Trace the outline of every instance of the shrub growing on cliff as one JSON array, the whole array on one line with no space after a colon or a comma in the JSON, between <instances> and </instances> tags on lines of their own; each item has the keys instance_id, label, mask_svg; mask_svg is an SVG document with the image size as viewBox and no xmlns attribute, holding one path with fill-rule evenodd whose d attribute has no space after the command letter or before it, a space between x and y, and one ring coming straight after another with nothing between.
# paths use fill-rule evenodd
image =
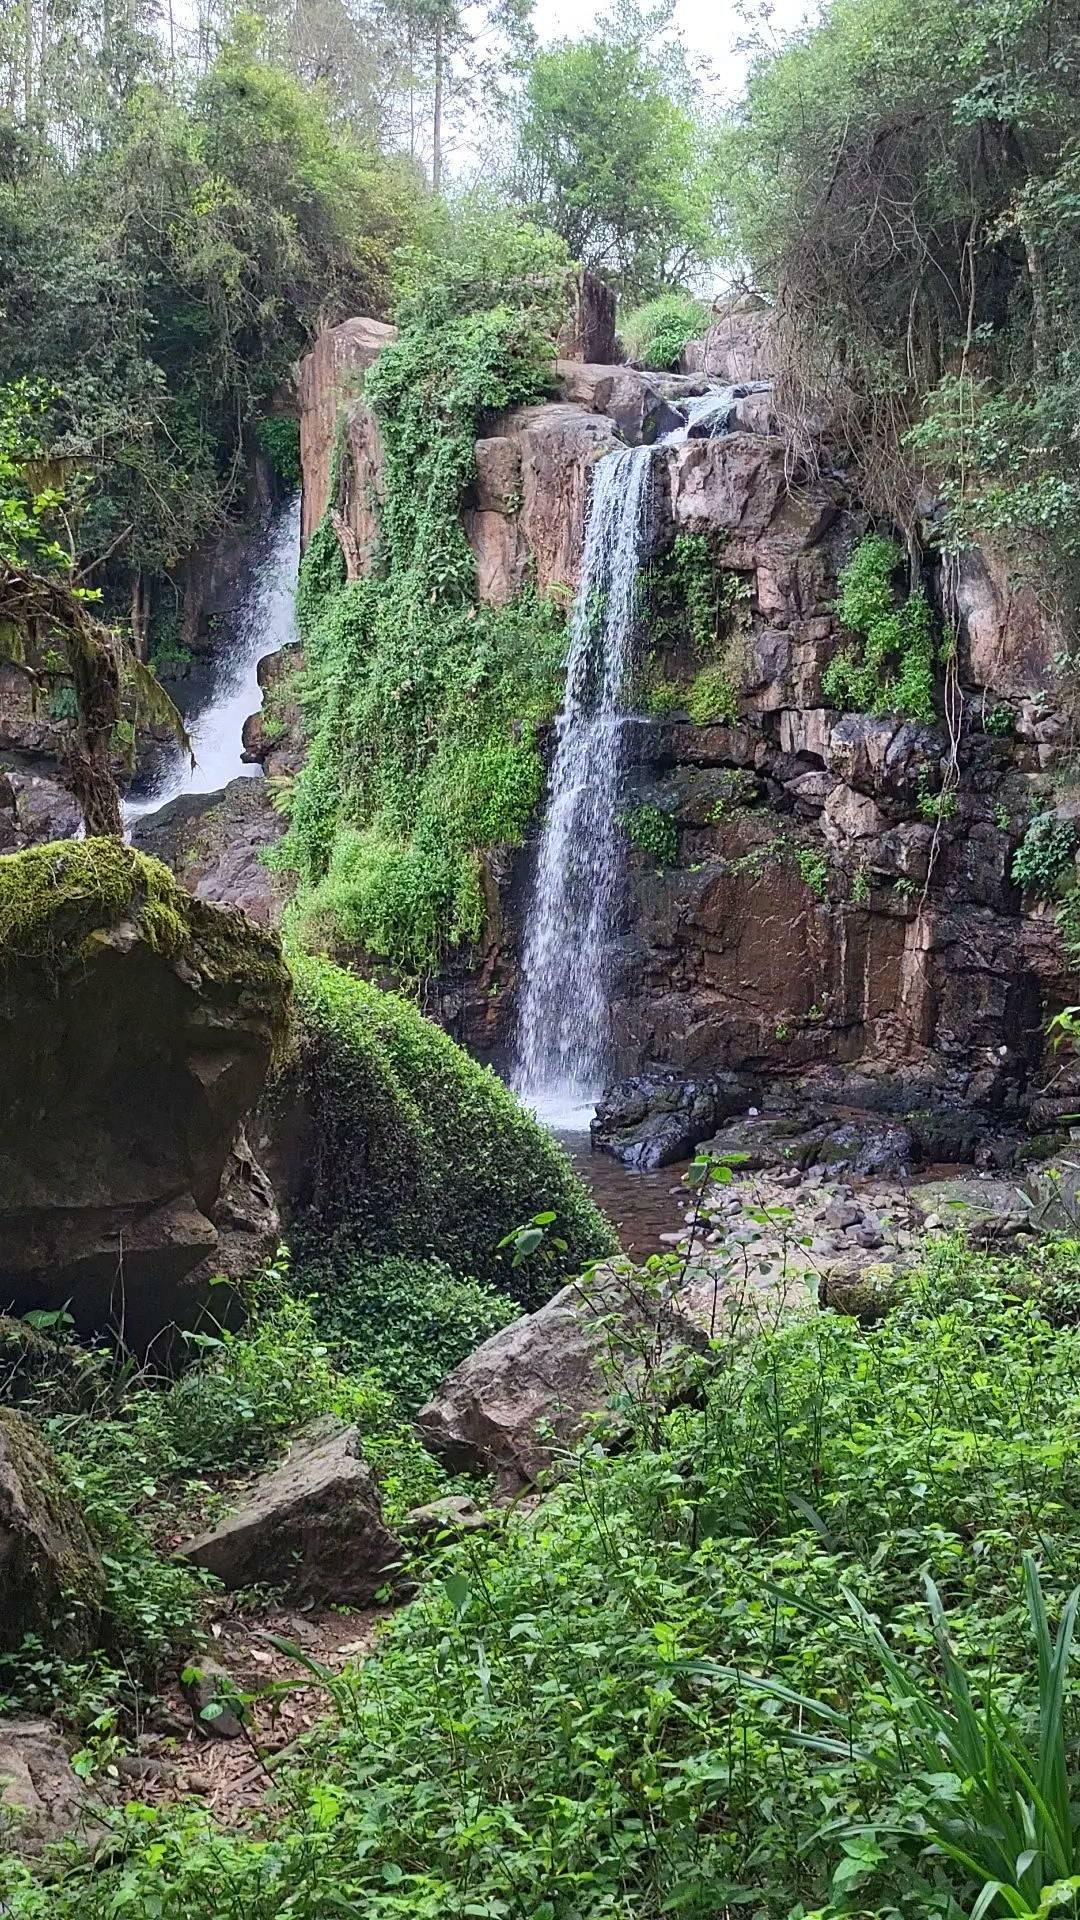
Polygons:
<instances>
[{"instance_id":1,"label":"shrub growing on cliff","mask_svg":"<svg viewBox=\"0 0 1080 1920\"><path fill-rule=\"evenodd\" d=\"M482 865L486 851L519 843L543 785L535 731L555 710L565 638L564 610L527 587L508 607L477 604L474 560L461 523L462 497L474 474L476 437L483 415L544 396L552 350L549 332L565 290L566 260L546 236L518 237L503 262L503 288L516 303L476 312L470 304L484 297L474 250L448 259L409 295L404 332L366 377L365 397L379 421L384 453L377 570L346 585L336 539L325 524L305 556L297 602L307 669L300 696L310 734L309 756L291 797L291 827L278 857L298 871L303 886L292 924L298 939L313 949L342 940L414 978L432 973L453 947L478 936L483 918Z\"/></svg>"},{"instance_id":2,"label":"shrub growing on cliff","mask_svg":"<svg viewBox=\"0 0 1080 1920\"><path fill-rule=\"evenodd\" d=\"M823 690L829 703L844 710L867 713L897 712L928 723L934 716L934 648L930 607L920 586L898 603L893 583L904 557L896 541L875 533L860 541L839 577L840 594L835 606L844 627L859 637L860 646L846 645L831 661L823 677Z\"/></svg>"},{"instance_id":3,"label":"shrub growing on cliff","mask_svg":"<svg viewBox=\"0 0 1080 1920\"><path fill-rule=\"evenodd\" d=\"M675 367L688 341L702 336L709 323L709 310L700 300L673 289L634 309L619 319L619 333L626 356L650 369L669 370Z\"/></svg>"},{"instance_id":4,"label":"shrub growing on cliff","mask_svg":"<svg viewBox=\"0 0 1080 1920\"><path fill-rule=\"evenodd\" d=\"M532 1306L593 1258L614 1250L613 1235L556 1143L488 1069L477 1064L410 1004L324 962L298 958L293 970L301 1015L300 1084L312 1131L302 1219L296 1247L301 1272L333 1270L346 1298L351 1262L389 1254L442 1262L458 1277L492 1285ZM554 1211L566 1250L557 1269L534 1277L527 1262L514 1271L497 1249L504 1236L542 1210Z\"/></svg>"}]
</instances>

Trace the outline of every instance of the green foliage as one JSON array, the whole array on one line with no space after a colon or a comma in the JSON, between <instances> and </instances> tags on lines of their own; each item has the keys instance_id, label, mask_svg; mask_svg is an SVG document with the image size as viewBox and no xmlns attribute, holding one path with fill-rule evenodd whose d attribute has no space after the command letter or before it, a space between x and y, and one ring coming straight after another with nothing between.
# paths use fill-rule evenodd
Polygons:
<instances>
[{"instance_id":1,"label":"green foliage","mask_svg":"<svg viewBox=\"0 0 1080 1920\"><path fill-rule=\"evenodd\" d=\"M634 807L621 817L620 823L627 838L631 844L664 866L674 865L678 856L678 832L674 821L657 805L645 803Z\"/></svg>"},{"instance_id":2,"label":"green foliage","mask_svg":"<svg viewBox=\"0 0 1080 1920\"><path fill-rule=\"evenodd\" d=\"M359 1252L350 1257L342 1252L323 1267L316 1258L305 1263L304 1282L315 1289L318 1324L340 1365L349 1373L374 1367L404 1413L412 1413L430 1397L443 1377L482 1341L517 1317L519 1307L492 1286L458 1276L440 1259L393 1255L371 1258Z\"/></svg>"},{"instance_id":3,"label":"green foliage","mask_svg":"<svg viewBox=\"0 0 1080 1920\"><path fill-rule=\"evenodd\" d=\"M430 1262L442 1262L460 1281L498 1287L527 1305L536 1305L587 1261L613 1250L613 1237L555 1142L487 1068L478 1065L411 1005L323 962L295 959L294 977L303 1026L299 1071L312 1134L305 1210L294 1248L305 1288L310 1267L322 1295L341 1290L340 1325L348 1325L350 1274L360 1281L359 1313L366 1312L371 1282L364 1267L384 1255L406 1256L430 1274ZM566 1250L554 1269L514 1271L498 1249L503 1236L545 1209L554 1212ZM490 1310L481 1292L461 1295L463 1313L476 1318ZM389 1271L397 1286L406 1284L400 1265Z\"/></svg>"},{"instance_id":4,"label":"green foliage","mask_svg":"<svg viewBox=\"0 0 1080 1920\"><path fill-rule=\"evenodd\" d=\"M918 1280L881 1326L815 1313L731 1342L688 1400L665 1415L650 1407L615 1454L586 1445L536 1515L452 1546L371 1657L329 1687L336 1724L308 1743L271 1820L256 1837L216 1827L201 1808L132 1813L113 1852L70 1865L46 1887L12 1863L0 1887L12 1920L100 1920L154 1906L163 1920L214 1920L226 1910L249 1920L319 1920L342 1901L375 1920L523 1912L550 1920L656 1920L673 1910L699 1920L745 1909L768 1920L815 1914L952 1920L1036 1908L977 1903L997 1815L1021 1821L1024 1797L1033 1802L1036 1842L1049 1824L1003 1750L1042 1769L1054 1820L1076 1766L1074 1715L1055 1709L1053 1640L1080 1551L1080 1479L1074 1442L1080 1335L1008 1300L1007 1274L943 1245L930 1283ZM998 1740L999 1803L986 1791L985 1748L951 1749L965 1726ZM1025 1552L1039 1555L1047 1622L1020 1567ZM926 1613L925 1575L948 1610L948 1643ZM927 1846L954 1819L966 1858ZM830 1717L820 1746L811 1714L820 1701Z\"/></svg>"},{"instance_id":5,"label":"green foliage","mask_svg":"<svg viewBox=\"0 0 1080 1920\"><path fill-rule=\"evenodd\" d=\"M1051 894L1064 878L1073 873L1076 853L1076 834L1071 822L1059 820L1052 812L1041 812L1034 816L1013 856L1011 871L1013 882L1036 894Z\"/></svg>"},{"instance_id":6,"label":"green foliage","mask_svg":"<svg viewBox=\"0 0 1080 1920\"><path fill-rule=\"evenodd\" d=\"M1007 737L1012 733L1016 720L1015 709L1007 701L998 701L992 707L984 710L982 722L984 731L996 737Z\"/></svg>"},{"instance_id":7,"label":"green foliage","mask_svg":"<svg viewBox=\"0 0 1080 1920\"><path fill-rule=\"evenodd\" d=\"M677 290L671 290L634 309L620 318L619 331L624 350L629 359L651 369L670 370L675 368L688 341L700 337L709 325L710 311L701 301Z\"/></svg>"},{"instance_id":8,"label":"green foliage","mask_svg":"<svg viewBox=\"0 0 1080 1920\"><path fill-rule=\"evenodd\" d=\"M482 861L495 848L519 844L540 795L544 776L535 731L555 710L566 629L563 609L527 587L509 607L480 606L475 597L475 561L460 522L462 495L474 475L476 435L484 414L541 397L546 386L552 301L564 298L565 266L545 236L514 232L501 283L521 304L476 312L460 306L483 295L484 241L477 235L415 291L405 309L411 324L368 374L364 392L379 421L385 456L378 571L346 585L333 534L325 524L305 555L297 604L307 664L298 696L309 727L309 755L291 796L291 825L278 857L298 872L303 886L291 920L294 936L311 949L343 941L415 978L434 972L449 950L478 936L483 919Z\"/></svg>"},{"instance_id":9,"label":"green foliage","mask_svg":"<svg viewBox=\"0 0 1080 1920\"><path fill-rule=\"evenodd\" d=\"M400 163L379 158L331 120L326 99L257 56L250 33L241 32L174 98L155 71L114 97L79 101L94 117L72 141L56 120L28 144L25 166L0 169L0 225L5 263L5 297L0 316L0 362L8 377L41 381L49 396L40 434L52 457L76 469L69 520L81 565L109 558L91 571L110 611L127 620L134 574L148 591L199 543L243 510L246 446L296 359L326 320L387 309L392 251L411 232L419 202L415 177ZM97 44L99 28L86 22L86 44Z\"/></svg>"},{"instance_id":10,"label":"green foliage","mask_svg":"<svg viewBox=\"0 0 1080 1920\"><path fill-rule=\"evenodd\" d=\"M646 710L659 719L683 710L686 704L687 691L680 682L668 679L661 679L654 682L645 695Z\"/></svg>"},{"instance_id":11,"label":"green foliage","mask_svg":"<svg viewBox=\"0 0 1080 1920\"><path fill-rule=\"evenodd\" d=\"M840 594L836 609L844 626L860 638L861 647L845 646L831 661L823 677L823 691L829 703L843 710L871 713L899 712L910 718L930 722L934 716L934 647L929 604L920 586L897 606L892 581L904 558L895 540L873 533L860 541L839 578Z\"/></svg>"},{"instance_id":12,"label":"green foliage","mask_svg":"<svg viewBox=\"0 0 1080 1920\"><path fill-rule=\"evenodd\" d=\"M301 484L299 421L292 415L278 412L266 414L257 421L256 432L259 445L269 462L277 483L286 491L295 491Z\"/></svg>"},{"instance_id":13,"label":"green foliage","mask_svg":"<svg viewBox=\"0 0 1080 1920\"><path fill-rule=\"evenodd\" d=\"M826 857L808 847L799 847L794 850L794 858L801 877L809 889L821 900L827 900L830 868Z\"/></svg>"},{"instance_id":14,"label":"green foliage","mask_svg":"<svg viewBox=\"0 0 1080 1920\"><path fill-rule=\"evenodd\" d=\"M733 722L738 718L738 701L732 687L726 666L719 663L701 669L692 682L686 701L687 709L693 724L704 725L722 721Z\"/></svg>"},{"instance_id":15,"label":"green foliage","mask_svg":"<svg viewBox=\"0 0 1080 1920\"><path fill-rule=\"evenodd\" d=\"M711 263L718 251L715 205L716 184L711 137L689 79L676 57L665 59L651 43L656 28L630 10L576 42L562 41L535 54L526 74L518 154L509 185L512 197L531 217L562 236L572 256L616 286L628 299L647 300Z\"/></svg>"}]
</instances>

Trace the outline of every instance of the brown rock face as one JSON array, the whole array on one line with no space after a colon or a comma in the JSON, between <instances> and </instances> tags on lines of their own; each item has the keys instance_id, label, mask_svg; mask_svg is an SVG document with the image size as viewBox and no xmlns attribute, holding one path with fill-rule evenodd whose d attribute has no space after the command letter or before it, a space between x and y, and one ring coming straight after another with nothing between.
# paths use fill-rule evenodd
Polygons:
<instances>
[{"instance_id":1,"label":"brown rock face","mask_svg":"<svg viewBox=\"0 0 1080 1920\"><path fill-rule=\"evenodd\" d=\"M141 1347L174 1319L189 1319L206 1297L202 1279L227 1264L222 1237L236 1211L227 1177L242 1120L258 1099L287 1020L288 982L276 941L237 914L191 899L159 864L107 841L51 845L0 860L0 1077L5 1089L5 1124L0 1139L0 1300L21 1309L68 1307L82 1329L118 1322L130 1343ZM270 1231L249 1234L250 1264L257 1265Z\"/></svg>"},{"instance_id":2,"label":"brown rock face","mask_svg":"<svg viewBox=\"0 0 1080 1920\"><path fill-rule=\"evenodd\" d=\"M769 308L753 296L744 296L715 308L713 321L703 340L690 342L684 350L683 367L687 373L701 373L720 383L732 384L758 379L773 379L779 371L773 318Z\"/></svg>"},{"instance_id":3,"label":"brown rock face","mask_svg":"<svg viewBox=\"0 0 1080 1920\"><path fill-rule=\"evenodd\" d=\"M358 393L363 373L397 336L396 328L369 318L355 318L324 332L301 363L299 389L301 461L303 472L303 495L301 543L305 546L321 520L329 498L331 462L338 412L345 399Z\"/></svg>"},{"instance_id":4,"label":"brown rock face","mask_svg":"<svg viewBox=\"0 0 1080 1920\"><path fill-rule=\"evenodd\" d=\"M281 1466L259 1478L236 1511L215 1528L187 1543L181 1550L185 1558L215 1574L231 1590L259 1583L285 1587L300 1601L324 1605L369 1605L402 1554L400 1544L383 1523L376 1481L364 1462L358 1431L320 1427L294 1445Z\"/></svg>"},{"instance_id":5,"label":"brown rock face","mask_svg":"<svg viewBox=\"0 0 1080 1920\"><path fill-rule=\"evenodd\" d=\"M0 1409L0 1651L13 1652L28 1633L38 1636L46 1645L77 1654L93 1644L104 1591L104 1572L76 1503L61 1483L57 1463L29 1420L15 1411Z\"/></svg>"}]
</instances>

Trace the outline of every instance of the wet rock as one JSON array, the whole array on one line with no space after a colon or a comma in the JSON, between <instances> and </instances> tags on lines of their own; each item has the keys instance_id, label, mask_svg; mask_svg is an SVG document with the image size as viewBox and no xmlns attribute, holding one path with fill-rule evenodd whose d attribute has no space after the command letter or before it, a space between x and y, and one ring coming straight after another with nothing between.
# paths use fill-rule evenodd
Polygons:
<instances>
[{"instance_id":1,"label":"wet rock","mask_svg":"<svg viewBox=\"0 0 1080 1920\"><path fill-rule=\"evenodd\" d=\"M358 1431L323 1422L293 1445L282 1465L260 1476L245 1494L238 1508L216 1527L191 1540L179 1550L184 1558L214 1574L230 1590L258 1584L284 1588L296 1600L321 1605L367 1606L391 1578L402 1548L383 1520L376 1480L362 1457L362 1441Z\"/></svg>"},{"instance_id":2,"label":"wet rock","mask_svg":"<svg viewBox=\"0 0 1080 1920\"><path fill-rule=\"evenodd\" d=\"M872 1122L850 1122L828 1132L817 1148L816 1158L822 1166L832 1169L844 1168L861 1178L894 1179L905 1177L914 1157L912 1138L905 1126Z\"/></svg>"},{"instance_id":3,"label":"wet rock","mask_svg":"<svg viewBox=\"0 0 1080 1920\"><path fill-rule=\"evenodd\" d=\"M555 367L562 394L566 400L607 416L614 424L622 440L631 445L650 445L682 426L684 418L669 403L646 375L632 368L560 361Z\"/></svg>"},{"instance_id":4,"label":"wet rock","mask_svg":"<svg viewBox=\"0 0 1080 1920\"><path fill-rule=\"evenodd\" d=\"M806 1168L816 1155L816 1151L827 1131L825 1127L808 1125L807 1116L762 1114L729 1122L712 1137L700 1143L700 1152L712 1159L728 1163L741 1172L750 1173L764 1170L780 1161L791 1167Z\"/></svg>"},{"instance_id":5,"label":"wet rock","mask_svg":"<svg viewBox=\"0 0 1080 1920\"><path fill-rule=\"evenodd\" d=\"M661 1369L674 1371L687 1349L702 1346L702 1335L687 1319L628 1276L601 1269L592 1280L575 1282L560 1291L544 1307L494 1334L452 1371L417 1417L416 1428L423 1442L455 1471L494 1472L504 1492L534 1483L550 1464L555 1450L575 1439L588 1415L600 1412L610 1399L618 1375L639 1383L644 1367L655 1365L658 1350Z\"/></svg>"},{"instance_id":6,"label":"wet rock","mask_svg":"<svg viewBox=\"0 0 1080 1920\"><path fill-rule=\"evenodd\" d=\"M87 1845L101 1834L101 1808L88 1787L75 1773L60 1734L48 1720L0 1720L0 1848L31 1857L69 1836Z\"/></svg>"},{"instance_id":7,"label":"wet rock","mask_svg":"<svg viewBox=\"0 0 1080 1920\"><path fill-rule=\"evenodd\" d=\"M82 826L82 813L71 792L55 775L9 759L0 763L0 853L17 851L39 843L73 837Z\"/></svg>"},{"instance_id":8,"label":"wet rock","mask_svg":"<svg viewBox=\"0 0 1080 1920\"><path fill-rule=\"evenodd\" d=\"M730 1114L743 1112L756 1096L753 1082L735 1075L719 1075L702 1082L686 1081L674 1075L643 1076L606 1093L591 1124L592 1149L602 1151L639 1170L667 1166L691 1157L699 1142Z\"/></svg>"},{"instance_id":9,"label":"wet rock","mask_svg":"<svg viewBox=\"0 0 1080 1920\"><path fill-rule=\"evenodd\" d=\"M906 1123L912 1137L918 1158L927 1162L950 1163L972 1163L987 1130L986 1118L970 1108L934 1106L915 1110L906 1116Z\"/></svg>"},{"instance_id":10,"label":"wet rock","mask_svg":"<svg viewBox=\"0 0 1080 1920\"><path fill-rule=\"evenodd\" d=\"M0 1652L14 1652L30 1634L52 1649L76 1656L94 1644L104 1593L104 1570L77 1503L64 1484L59 1465L30 1421L17 1411L0 1409Z\"/></svg>"}]
</instances>

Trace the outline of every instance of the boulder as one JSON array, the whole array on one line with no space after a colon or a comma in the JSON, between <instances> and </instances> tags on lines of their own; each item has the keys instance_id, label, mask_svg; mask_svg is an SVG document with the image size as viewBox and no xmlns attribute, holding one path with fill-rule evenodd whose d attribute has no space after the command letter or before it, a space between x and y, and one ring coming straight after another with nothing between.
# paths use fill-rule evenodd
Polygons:
<instances>
[{"instance_id":1,"label":"boulder","mask_svg":"<svg viewBox=\"0 0 1080 1920\"><path fill-rule=\"evenodd\" d=\"M0 853L18 851L30 845L74 836L82 826L82 813L70 790L54 776L10 760L0 761Z\"/></svg>"},{"instance_id":2,"label":"boulder","mask_svg":"<svg viewBox=\"0 0 1080 1920\"><path fill-rule=\"evenodd\" d=\"M683 369L689 373L703 373L711 379L728 384L775 377L780 368L773 312L765 303L753 295L741 295L715 307L712 322L703 339L686 343L682 358Z\"/></svg>"},{"instance_id":3,"label":"boulder","mask_svg":"<svg viewBox=\"0 0 1080 1920\"><path fill-rule=\"evenodd\" d=\"M187 895L164 866L112 841L53 844L0 858L0 1077L6 1097L5 1129L0 1137L0 1303L24 1310L67 1308L80 1329L94 1330L117 1320L127 1341L140 1349L172 1322L191 1319L205 1303L223 1226L232 1212L230 1159L243 1119L261 1096L272 1060L285 1041L290 1005L288 977L275 939L238 914Z\"/></svg>"},{"instance_id":4,"label":"boulder","mask_svg":"<svg viewBox=\"0 0 1080 1920\"><path fill-rule=\"evenodd\" d=\"M780 1164L802 1167L811 1164L828 1129L810 1113L799 1115L761 1114L731 1121L712 1137L700 1143L700 1153L716 1161L729 1163L741 1172L750 1173Z\"/></svg>"},{"instance_id":5,"label":"boulder","mask_svg":"<svg viewBox=\"0 0 1080 1920\"><path fill-rule=\"evenodd\" d=\"M925 1162L972 1163L987 1131L985 1118L969 1107L924 1106L906 1115L906 1123L912 1137L918 1158Z\"/></svg>"},{"instance_id":6,"label":"boulder","mask_svg":"<svg viewBox=\"0 0 1080 1920\"><path fill-rule=\"evenodd\" d=\"M606 1093L591 1124L592 1150L606 1152L632 1168L647 1170L672 1165L691 1156L699 1142L729 1116L742 1113L755 1097L754 1082L734 1074L720 1075L699 1083L671 1074L640 1077Z\"/></svg>"},{"instance_id":7,"label":"boulder","mask_svg":"<svg viewBox=\"0 0 1080 1920\"><path fill-rule=\"evenodd\" d=\"M880 1322L901 1297L906 1268L902 1261L882 1260L868 1261L851 1258L836 1262L823 1272L819 1281L818 1298L820 1306L857 1319L868 1326Z\"/></svg>"},{"instance_id":8,"label":"boulder","mask_svg":"<svg viewBox=\"0 0 1080 1920\"><path fill-rule=\"evenodd\" d=\"M256 1479L235 1511L220 1524L181 1546L182 1557L214 1574L229 1591L257 1584L282 1587L300 1604L367 1606L390 1581L403 1549L383 1521L376 1480L363 1459L360 1433L332 1422L322 1422L294 1444L282 1464Z\"/></svg>"},{"instance_id":9,"label":"boulder","mask_svg":"<svg viewBox=\"0 0 1080 1920\"><path fill-rule=\"evenodd\" d=\"M32 1857L66 1837L76 1837L85 1845L101 1834L101 1810L84 1781L76 1775L61 1737L54 1726L46 1720L0 1720L0 1849Z\"/></svg>"},{"instance_id":10,"label":"boulder","mask_svg":"<svg viewBox=\"0 0 1080 1920\"><path fill-rule=\"evenodd\" d=\"M0 1652L14 1652L31 1633L53 1649L75 1656L93 1644L104 1593L104 1571L76 1502L63 1483L57 1461L28 1419L12 1409L0 1409Z\"/></svg>"},{"instance_id":11,"label":"boulder","mask_svg":"<svg viewBox=\"0 0 1080 1920\"><path fill-rule=\"evenodd\" d=\"M687 1319L624 1272L600 1268L590 1278L570 1283L535 1313L524 1316L490 1337L445 1378L433 1399L418 1413L416 1427L422 1441L454 1470L495 1474L504 1493L535 1483L552 1462L555 1451L578 1438L589 1415L601 1412L618 1388L620 1379L639 1383L645 1367L657 1363L673 1371L680 1355L705 1345L704 1335Z\"/></svg>"},{"instance_id":12,"label":"boulder","mask_svg":"<svg viewBox=\"0 0 1080 1920\"><path fill-rule=\"evenodd\" d=\"M630 367L563 362L557 363L556 372L563 398L592 412L604 414L613 422L621 439L630 445L650 445L683 426L683 416L670 405L648 376Z\"/></svg>"},{"instance_id":13,"label":"boulder","mask_svg":"<svg viewBox=\"0 0 1080 1920\"><path fill-rule=\"evenodd\" d=\"M262 855L284 835L286 822L273 806L272 793L264 780L241 776L218 793L184 795L138 821L132 833L132 844L166 864L185 888L201 900L240 908L248 917L263 926L271 926L280 915L284 897L281 881L267 866Z\"/></svg>"}]
</instances>

